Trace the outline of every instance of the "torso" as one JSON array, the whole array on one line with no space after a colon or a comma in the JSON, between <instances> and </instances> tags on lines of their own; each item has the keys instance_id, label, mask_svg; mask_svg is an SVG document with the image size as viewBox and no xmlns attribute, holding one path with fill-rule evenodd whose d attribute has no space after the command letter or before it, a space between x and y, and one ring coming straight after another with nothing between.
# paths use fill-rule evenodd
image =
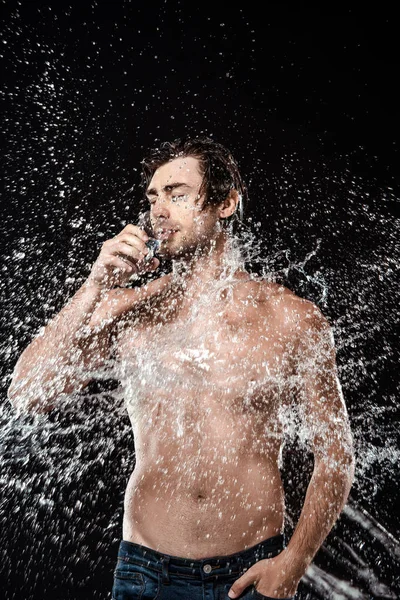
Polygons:
<instances>
[{"instance_id":1,"label":"torso","mask_svg":"<svg viewBox=\"0 0 400 600\"><path fill-rule=\"evenodd\" d=\"M280 411L285 401L285 383L291 371L289 330L293 325L286 317L285 307L296 297L285 287L263 281L249 280L249 274L244 273L232 284L224 288L210 287L203 297L185 308L182 300L168 292L168 278L142 292L143 300L127 311L130 289L126 291L124 314L119 321L116 348L117 367L134 433L136 464L126 489L123 538L175 556L198 558L238 552L282 531L284 511L284 496L278 464L282 438Z\"/></svg>"}]
</instances>

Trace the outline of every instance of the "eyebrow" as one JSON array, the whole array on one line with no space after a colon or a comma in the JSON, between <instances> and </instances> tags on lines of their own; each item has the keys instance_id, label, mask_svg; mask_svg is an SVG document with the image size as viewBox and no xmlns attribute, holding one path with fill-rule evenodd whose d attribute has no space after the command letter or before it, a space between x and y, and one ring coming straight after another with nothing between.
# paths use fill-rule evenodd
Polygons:
<instances>
[{"instance_id":1,"label":"eyebrow","mask_svg":"<svg viewBox=\"0 0 400 600\"><path fill-rule=\"evenodd\" d=\"M171 191L177 188L181 187L185 187L189 189L192 187L185 183L181 182L175 182L167 185L163 186L162 191L166 192ZM146 195L157 195L158 192L157 192L156 188L151 188L146 191Z\"/></svg>"}]
</instances>

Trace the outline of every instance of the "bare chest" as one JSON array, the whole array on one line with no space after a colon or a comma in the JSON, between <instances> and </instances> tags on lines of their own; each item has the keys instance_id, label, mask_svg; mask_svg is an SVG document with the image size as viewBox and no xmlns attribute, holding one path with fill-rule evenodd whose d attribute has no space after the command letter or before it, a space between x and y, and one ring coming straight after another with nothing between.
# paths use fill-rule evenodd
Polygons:
<instances>
[{"instance_id":1,"label":"bare chest","mask_svg":"<svg viewBox=\"0 0 400 600\"><path fill-rule=\"evenodd\" d=\"M266 310L239 302L228 308L222 303L205 304L197 311L170 319L157 319L157 312L143 323L137 322L125 328L118 341L118 357L121 379L124 384L128 410L132 420L146 414L152 424L176 420L180 416L182 432L187 436L191 428L200 427L203 421L207 420L207 428L214 427L220 436L227 435L230 426L237 427L239 418L244 426L249 426L249 419L260 426L273 415L276 419L276 412L286 374L285 345L284 339L273 315Z\"/></svg>"}]
</instances>

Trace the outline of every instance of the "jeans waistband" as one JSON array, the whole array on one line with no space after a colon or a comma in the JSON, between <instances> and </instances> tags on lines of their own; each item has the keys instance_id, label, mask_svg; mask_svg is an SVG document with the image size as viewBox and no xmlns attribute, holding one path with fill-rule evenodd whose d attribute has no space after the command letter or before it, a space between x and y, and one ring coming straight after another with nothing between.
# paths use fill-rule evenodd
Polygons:
<instances>
[{"instance_id":1,"label":"jeans waistband","mask_svg":"<svg viewBox=\"0 0 400 600\"><path fill-rule=\"evenodd\" d=\"M243 551L228 555L214 556L202 559L185 558L166 554L136 543L130 542L124 540L119 543L118 560L147 568L162 573L164 580L168 580L169 574L184 577L201 579L205 581L224 576L235 575L245 570L260 560L270 558L280 553L285 546L284 533L269 538Z\"/></svg>"}]
</instances>

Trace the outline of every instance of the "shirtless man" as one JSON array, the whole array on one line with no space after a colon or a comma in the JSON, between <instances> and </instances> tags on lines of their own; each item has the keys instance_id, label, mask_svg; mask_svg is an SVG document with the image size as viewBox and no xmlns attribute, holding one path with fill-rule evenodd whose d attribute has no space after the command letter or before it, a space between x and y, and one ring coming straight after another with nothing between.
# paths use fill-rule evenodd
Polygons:
<instances>
[{"instance_id":1,"label":"shirtless man","mask_svg":"<svg viewBox=\"0 0 400 600\"><path fill-rule=\"evenodd\" d=\"M237 166L227 149L208 138L196 138L164 144L143 161L143 179L154 237L161 241L158 257L172 260L172 272L133 288L125 287L130 278L159 268L159 258L148 259L147 234L144 228L129 223L117 236L105 242L87 280L63 309L24 350L15 367L7 397L19 410L46 411L58 403L61 396L81 390L105 364L115 364L124 392L135 440L136 464L126 490L123 529L113 587L113 599L204 600L235 598L293 598L300 580L337 519L347 499L353 478L354 464L351 433L337 371L333 335L327 319L313 303L299 297L285 287L248 273L233 241L232 224L245 191ZM278 464L286 419L298 413L301 434L313 452L314 467L299 521L287 546L283 537L285 502Z\"/></svg>"}]
</instances>

